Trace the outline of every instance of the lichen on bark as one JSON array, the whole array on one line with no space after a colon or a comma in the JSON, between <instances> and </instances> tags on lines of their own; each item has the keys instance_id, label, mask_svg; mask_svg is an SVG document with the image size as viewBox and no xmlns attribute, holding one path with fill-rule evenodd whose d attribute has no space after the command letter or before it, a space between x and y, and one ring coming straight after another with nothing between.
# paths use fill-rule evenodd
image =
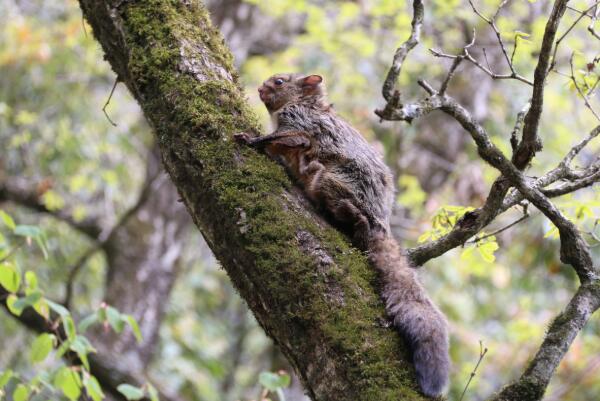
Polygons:
<instances>
[{"instance_id":1,"label":"lichen on bark","mask_svg":"<svg viewBox=\"0 0 600 401\"><path fill-rule=\"evenodd\" d=\"M377 292L378 278L363 254L351 247L347 238L324 222L311 208L280 166L250 149L242 149L231 141L232 134L242 131L261 131L238 83L231 56L218 32L212 25L202 4L187 0L104 1L80 0L81 7L114 70L136 98L158 137L164 163L188 210L216 256L266 332L279 346L295 368L311 397L316 400L424 400L416 390L414 372L400 338L386 323L383 306Z\"/></svg>"}]
</instances>

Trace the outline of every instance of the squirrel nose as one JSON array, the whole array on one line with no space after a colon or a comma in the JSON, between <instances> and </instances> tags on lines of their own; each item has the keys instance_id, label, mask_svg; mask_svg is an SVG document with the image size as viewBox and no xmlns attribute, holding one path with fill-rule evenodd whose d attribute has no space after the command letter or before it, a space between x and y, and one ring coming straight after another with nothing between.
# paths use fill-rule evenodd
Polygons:
<instances>
[{"instance_id":1,"label":"squirrel nose","mask_svg":"<svg viewBox=\"0 0 600 401\"><path fill-rule=\"evenodd\" d=\"M258 88L259 95L260 93L261 95L264 90L262 86Z\"/></svg>"}]
</instances>

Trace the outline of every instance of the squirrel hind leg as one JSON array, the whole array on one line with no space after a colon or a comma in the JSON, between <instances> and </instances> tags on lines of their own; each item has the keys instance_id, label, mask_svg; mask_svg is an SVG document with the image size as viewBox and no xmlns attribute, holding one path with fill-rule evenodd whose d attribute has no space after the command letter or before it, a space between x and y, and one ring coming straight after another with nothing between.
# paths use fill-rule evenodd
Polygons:
<instances>
[{"instance_id":1,"label":"squirrel hind leg","mask_svg":"<svg viewBox=\"0 0 600 401\"><path fill-rule=\"evenodd\" d=\"M307 158L305 155L301 155L299 161L299 173L301 177L307 177L302 180L305 181L304 187L305 191L310 198L316 201L322 197L321 191L322 189L322 185L323 175L325 171L325 166L317 160L313 160L307 163Z\"/></svg>"},{"instance_id":2,"label":"squirrel hind leg","mask_svg":"<svg viewBox=\"0 0 600 401\"><path fill-rule=\"evenodd\" d=\"M337 220L350 226L352 233L352 241L355 246L362 250L366 250L368 246L371 231L369 222L366 216L348 199L343 199L338 202L332 212L336 220Z\"/></svg>"}]
</instances>

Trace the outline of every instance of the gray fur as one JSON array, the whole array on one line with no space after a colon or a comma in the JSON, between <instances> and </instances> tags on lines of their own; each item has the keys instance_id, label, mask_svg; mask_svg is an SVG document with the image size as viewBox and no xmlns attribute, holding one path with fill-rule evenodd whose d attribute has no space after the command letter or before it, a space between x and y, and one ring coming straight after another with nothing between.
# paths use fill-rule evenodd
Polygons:
<instances>
[{"instance_id":1,"label":"gray fur","mask_svg":"<svg viewBox=\"0 0 600 401\"><path fill-rule=\"evenodd\" d=\"M325 98L325 91L320 75L277 74L266 81L259 90L261 98L276 121L276 132L264 137L250 138L246 134L237 135L237 139L254 146L264 146L268 154L286 164L291 174L300 181L310 199L330 213L337 222L349 228L356 246L368 253L372 265L380 272L383 283L382 295L388 316L411 347L418 381L423 393L428 396L439 396L447 384L449 367L447 323L443 315L430 299L418 281L414 270L409 267L390 231L389 223L394 197L393 176L381 157L353 127L336 114Z\"/></svg>"}]
</instances>

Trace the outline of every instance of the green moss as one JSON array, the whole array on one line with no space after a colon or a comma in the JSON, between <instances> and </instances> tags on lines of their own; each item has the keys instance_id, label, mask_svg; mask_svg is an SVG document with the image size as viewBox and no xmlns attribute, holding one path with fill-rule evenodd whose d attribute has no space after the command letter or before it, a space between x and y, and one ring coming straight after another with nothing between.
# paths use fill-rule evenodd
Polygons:
<instances>
[{"instance_id":1,"label":"green moss","mask_svg":"<svg viewBox=\"0 0 600 401\"><path fill-rule=\"evenodd\" d=\"M492 397L492 400L497 401L510 401L514 400L525 401L534 401L541 400L545 391L546 387L545 385L541 385L537 382L531 379L520 379L518 382L504 387L496 396Z\"/></svg>"},{"instance_id":2,"label":"green moss","mask_svg":"<svg viewBox=\"0 0 600 401\"><path fill-rule=\"evenodd\" d=\"M410 366L400 358L404 353L400 339L392 330L381 325L384 314L383 306L376 293L369 289L378 284L377 274L367 265L365 256L351 247L347 239L337 230L320 228L311 218L283 209L282 193L292 185L282 168L253 150L236 145L229 139L234 132L258 130L259 125L235 81L232 59L221 38L211 26L206 11L199 5L184 6L180 1L147 0L123 6L122 16L126 27L126 40L130 43L129 66L130 79L147 116L158 133L162 148L173 154L179 165L172 172L180 187L189 185L190 179L203 185L185 193L187 201L193 204L202 197L196 191L209 191L216 205L198 205L205 208L218 207L220 215L232 217L223 223L221 237L232 237L253 258L252 271L227 270L233 280L246 295L253 290L252 285L259 285L261 296L282 317L281 328L273 327L268 330L290 330L296 333L289 338L296 355L302 355L307 343L301 335L306 329L317 330L331 346L331 352L348 361L343 368L354 388L360 389L360 399L403 400L423 399L414 390L414 375ZM208 56L234 77L234 83L223 79L215 73L203 70L203 80L182 72L180 48L183 42L192 39L210 49ZM334 259L336 265L326 272L319 272L314 259L300 250L296 237L299 230L307 231L327 247L325 251ZM325 295L333 283L339 288L344 301L335 309ZM220 244L213 244L219 253Z\"/></svg>"}]
</instances>

